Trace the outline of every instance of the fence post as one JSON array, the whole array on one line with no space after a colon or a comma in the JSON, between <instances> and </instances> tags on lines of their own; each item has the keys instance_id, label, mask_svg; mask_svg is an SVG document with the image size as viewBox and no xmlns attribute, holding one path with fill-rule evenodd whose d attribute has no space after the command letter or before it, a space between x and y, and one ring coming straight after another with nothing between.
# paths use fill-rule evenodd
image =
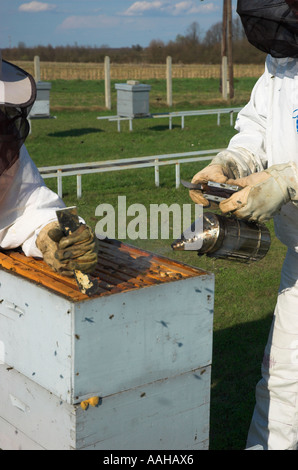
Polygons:
<instances>
[{"instance_id":1,"label":"fence post","mask_svg":"<svg viewBox=\"0 0 298 470\"><path fill-rule=\"evenodd\" d=\"M58 168L57 175L57 177L58 195L61 199L63 197L62 180L62 170L59 170Z\"/></svg>"},{"instance_id":2,"label":"fence post","mask_svg":"<svg viewBox=\"0 0 298 470\"><path fill-rule=\"evenodd\" d=\"M77 199L80 199L82 196L82 182L81 184L82 179L80 174L77 174Z\"/></svg>"},{"instance_id":3,"label":"fence post","mask_svg":"<svg viewBox=\"0 0 298 470\"><path fill-rule=\"evenodd\" d=\"M176 188L177 190L180 186L180 164L178 161L175 166L176 172Z\"/></svg>"},{"instance_id":4,"label":"fence post","mask_svg":"<svg viewBox=\"0 0 298 470\"><path fill-rule=\"evenodd\" d=\"M105 81L105 105L108 110L111 110L111 86L110 67L110 60L109 56L106 56L104 61Z\"/></svg>"},{"instance_id":5,"label":"fence post","mask_svg":"<svg viewBox=\"0 0 298 470\"><path fill-rule=\"evenodd\" d=\"M228 87L227 70L227 56L223 56L222 59L222 96L224 100L227 100L228 91Z\"/></svg>"},{"instance_id":6,"label":"fence post","mask_svg":"<svg viewBox=\"0 0 298 470\"><path fill-rule=\"evenodd\" d=\"M34 56L34 77L36 82L39 82L41 80L40 69L40 60L39 56Z\"/></svg>"},{"instance_id":7,"label":"fence post","mask_svg":"<svg viewBox=\"0 0 298 470\"><path fill-rule=\"evenodd\" d=\"M159 187L159 165L155 165L155 186L158 187ZM158 163L159 160L158 159L154 159L156 160L154 161Z\"/></svg>"},{"instance_id":8,"label":"fence post","mask_svg":"<svg viewBox=\"0 0 298 470\"><path fill-rule=\"evenodd\" d=\"M230 114L230 125L233 126L234 116L233 110Z\"/></svg>"},{"instance_id":9,"label":"fence post","mask_svg":"<svg viewBox=\"0 0 298 470\"><path fill-rule=\"evenodd\" d=\"M167 60L167 102L168 106L170 106L171 107L173 103L172 98L172 57L168 55Z\"/></svg>"}]
</instances>

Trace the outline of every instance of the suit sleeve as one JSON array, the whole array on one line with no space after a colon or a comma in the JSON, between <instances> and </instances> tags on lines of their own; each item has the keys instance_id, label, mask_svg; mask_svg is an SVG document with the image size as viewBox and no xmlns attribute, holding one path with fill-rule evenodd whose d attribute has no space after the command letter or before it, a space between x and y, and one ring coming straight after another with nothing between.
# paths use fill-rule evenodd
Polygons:
<instances>
[{"instance_id":1,"label":"suit sleeve","mask_svg":"<svg viewBox=\"0 0 298 470\"><path fill-rule=\"evenodd\" d=\"M3 249L12 249L21 247L27 256L43 257L41 253L36 246L36 239L40 229L52 221L56 219L56 210L66 206L59 196L48 188L47 188L36 167L30 157L24 145L20 152L19 158L13 166L0 177L0 184L2 189L0 197L0 247Z\"/></svg>"},{"instance_id":2,"label":"suit sleeve","mask_svg":"<svg viewBox=\"0 0 298 470\"><path fill-rule=\"evenodd\" d=\"M267 128L267 121L268 107L270 96L270 75L266 66L265 71L255 85L252 91L250 101L239 113L236 121L235 128L238 132L230 141L229 145L227 150L231 151L236 156L237 164L244 168L247 168L246 174L262 171L267 168L266 144Z\"/></svg>"}]
</instances>

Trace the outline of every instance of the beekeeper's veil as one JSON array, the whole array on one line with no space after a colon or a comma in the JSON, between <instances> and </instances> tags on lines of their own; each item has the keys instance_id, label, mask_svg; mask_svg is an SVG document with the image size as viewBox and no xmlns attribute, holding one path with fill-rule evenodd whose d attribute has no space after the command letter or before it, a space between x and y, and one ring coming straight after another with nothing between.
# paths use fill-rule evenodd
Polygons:
<instances>
[{"instance_id":1,"label":"beekeeper's veil","mask_svg":"<svg viewBox=\"0 0 298 470\"><path fill-rule=\"evenodd\" d=\"M19 156L19 151L29 133L29 124L27 118L34 102L36 97L36 87L35 82L32 76L18 67L2 59L0 50L0 175L14 164Z\"/></svg>"},{"instance_id":2,"label":"beekeeper's veil","mask_svg":"<svg viewBox=\"0 0 298 470\"><path fill-rule=\"evenodd\" d=\"M298 24L297 11L295 7L296 0L238 0L237 11L240 16L247 37L250 43L262 51L268 53L277 58L288 57L298 58Z\"/></svg>"}]
</instances>

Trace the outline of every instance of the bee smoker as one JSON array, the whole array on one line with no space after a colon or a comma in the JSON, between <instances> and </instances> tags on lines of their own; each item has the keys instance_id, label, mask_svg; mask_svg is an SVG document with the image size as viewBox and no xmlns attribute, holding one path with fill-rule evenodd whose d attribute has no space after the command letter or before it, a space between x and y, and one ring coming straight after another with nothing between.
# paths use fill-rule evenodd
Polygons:
<instances>
[{"instance_id":1,"label":"bee smoker","mask_svg":"<svg viewBox=\"0 0 298 470\"><path fill-rule=\"evenodd\" d=\"M232 260L243 262L249 262L261 260L267 253L270 247L271 242L269 230L265 225L238 219L236 217L219 215L212 212L204 212L201 217L194 222L171 246L176 251L197 251L198 256L205 255L209 257ZM218 203L240 189L234 186L209 182L203 189L205 198ZM202 189L197 186L190 183L183 182L184 185L190 189Z\"/></svg>"},{"instance_id":2,"label":"bee smoker","mask_svg":"<svg viewBox=\"0 0 298 470\"><path fill-rule=\"evenodd\" d=\"M199 224L196 220L191 227L182 234L180 239L176 240L172 245L173 250L178 251L196 251L199 256L204 255L211 257L223 259L228 259L243 262L249 262L261 260L267 253L270 247L270 233L265 225L249 222L232 217L228 217L209 212L205 212L202 217L203 219Z\"/></svg>"}]
</instances>

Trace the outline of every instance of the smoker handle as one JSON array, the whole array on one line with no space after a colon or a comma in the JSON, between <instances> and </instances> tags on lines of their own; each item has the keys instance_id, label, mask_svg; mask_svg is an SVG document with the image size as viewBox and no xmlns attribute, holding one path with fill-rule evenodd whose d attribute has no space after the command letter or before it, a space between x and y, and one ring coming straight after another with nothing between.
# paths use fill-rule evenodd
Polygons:
<instances>
[{"instance_id":1,"label":"smoker handle","mask_svg":"<svg viewBox=\"0 0 298 470\"><path fill-rule=\"evenodd\" d=\"M222 183L218 183L210 181L207 183L194 183L188 182L184 180L181 180L182 185L190 190L197 190L202 191L203 195L204 195L205 199L216 202L220 202L228 198L243 188L239 186Z\"/></svg>"}]
</instances>

